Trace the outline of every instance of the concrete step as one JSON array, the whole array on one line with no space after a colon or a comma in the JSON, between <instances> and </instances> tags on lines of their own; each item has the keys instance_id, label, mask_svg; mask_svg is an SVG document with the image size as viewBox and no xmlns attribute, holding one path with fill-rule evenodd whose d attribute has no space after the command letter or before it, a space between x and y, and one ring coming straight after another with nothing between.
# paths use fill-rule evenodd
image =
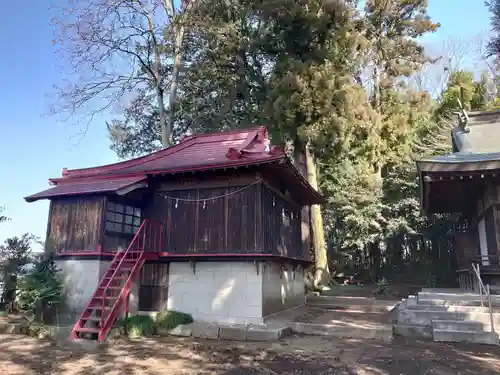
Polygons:
<instances>
[{"instance_id":1,"label":"concrete step","mask_svg":"<svg viewBox=\"0 0 500 375\"><path fill-rule=\"evenodd\" d=\"M470 293L438 293L418 292L418 300L444 300L450 303L458 302L461 303L467 302L480 303L481 298L478 294ZM492 295L491 298L492 302L492 306L500 306L500 296L496 295Z\"/></svg>"},{"instance_id":2,"label":"concrete step","mask_svg":"<svg viewBox=\"0 0 500 375\"><path fill-rule=\"evenodd\" d=\"M392 311L398 302L396 301L386 301L376 300L372 298L360 297L345 297L323 296L309 296L306 303L308 307L313 307L350 312L381 313Z\"/></svg>"},{"instance_id":3,"label":"concrete step","mask_svg":"<svg viewBox=\"0 0 500 375\"><path fill-rule=\"evenodd\" d=\"M422 299L418 299L418 304L426 305L443 306L447 305L462 306L476 306L480 307L481 305L480 300L457 300L451 301L443 299L424 299L420 298Z\"/></svg>"},{"instance_id":4,"label":"concrete step","mask_svg":"<svg viewBox=\"0 0 500 375\"><path fill-rule=\"evenodd\" d=\"M293 333L305 335L321 336L325 336L343 338L368 339L375 339L385 341L391 341L393 337L393 329L391 325L382 325L375 327L365 327L349 326L330 324L304 323L300 322L291 322L289 327Z\"/></svg>"},{"instance_id":5,"label":"concrete step","mask_svg":"<svg viewBox=\"0 0 500 375\"><path fill-rule=\"evenodd\" d=\"M467 332L484 332L484 328L482 322L470 321L466 321L444 320L432 320L432 326L434 330L453 330Z\"/></svg>"},{"instance_id":6,"label":"concrete step","mask_svg":"<svg viewBox=\"0 0 500 375\"><path fill-rule=\"evenodd\" d=\"M498 334L490 332L475 332L455 330L435 329L433 330L434 341L441 342L463 342L485 344L495 345L499 345L499 339Z\"/></svg>"},{"instance_id":7,"label":"concrete step","mask_svg":"<svg viewBox=\"0 0 500 375\"><path fill-rule=\"evenodd\" d=\"M349 313L362 313L381 314L385 314L391 312L392 308L384 306L353 305L345 306L336 304L320 303L315 303L309 304L308 302L307 306L312 307L319 308L331 311L335 311Z\"/></svg>"},{"instance_id":8,"label":"concrete step","mask_svg":"<svg viewBox=\"0 0 500 375\"><path fill-rule=\"evenodd\" d=\"M420 339L428 339L433 340L433 330L431 326L411 324L393 324L393 334L396 336L410 337Z\"/></svg>"},{"instance_id":9,"label":"concrete step","mask_svg":"<svg viewBox=\"0 0 500 375\"><path fill-rule=\"evenodd\" d=\"M398 301L390 300L379 300L374 298L366 297L335 296L322 296L309 295L307 298L307 303L328 303L342 305L353 305L386 306L394 306Z\"/></svg>"},{"instance_id":10,"label":"concrete step","mask_svg":"<svg viewBox=\"0 0 500 375\"><path fill-rule=\"evenodd\" d=\"M459 312L472 313L476 312L483 313L489 313L489 308L484 306L484 307L479 306L445 305L431 305L423 304L419 302L416 306L412 306L412 309L419 310L445 311L454 312ZM494 310L495 313L495 309Z\"/></svg>"},{"instance_id":11,"label":"concrete step","mask_svg":"<svg viewBox=\"0 0 500 375\"><path fill-rule=\"evenodd\" d=\"M464 312L442 311L427 310L405 309L397 312L396 320L398 324L423 325L432 326L432 321L435 320L469 321L475 321L483 324L484 330L487 331L491 331L491 322L489 313L473 312ZM493 314L493 321L496 328L500 328L500 314Z\"/></svg>"}]
</instances>

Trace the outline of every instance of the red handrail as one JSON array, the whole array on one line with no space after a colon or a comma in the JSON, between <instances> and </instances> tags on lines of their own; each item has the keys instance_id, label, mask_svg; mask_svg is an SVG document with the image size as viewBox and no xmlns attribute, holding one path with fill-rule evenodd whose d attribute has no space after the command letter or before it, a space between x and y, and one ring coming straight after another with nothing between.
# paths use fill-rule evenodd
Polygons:
<instances>
[{"instance_id":1,"label":"red handrail","mask_svg":"<svg viewBox=\"0 0 500 375\"><path fill-rule=\"evenodd\" d=\"M146 234L148 227L150 234L155 223L160 223L160 244L161 244L162 232L162 222L149 219L145 219L142 223L126 250L124 251L118 264L103 290L102 295L101 325L102 328L110 313L104 320L106 303L107 292L110 285L119 271L123 262L129 253L133 255L129 260L134 260L133 254L141 254L145 251L146 239ZM148 235L148 241L150 248L152 242L153 246L153 251L157 251L161 250L161 246L155 249L154 244L159 243L149 236ZM138 251L132 251L134 244L138 246L134 249ZM142 233L142 245L141 247L140 237ZM122 253L119 250L116 256ZM121 293L118 297L120 297Z\"/></svg>"}]
</instances>

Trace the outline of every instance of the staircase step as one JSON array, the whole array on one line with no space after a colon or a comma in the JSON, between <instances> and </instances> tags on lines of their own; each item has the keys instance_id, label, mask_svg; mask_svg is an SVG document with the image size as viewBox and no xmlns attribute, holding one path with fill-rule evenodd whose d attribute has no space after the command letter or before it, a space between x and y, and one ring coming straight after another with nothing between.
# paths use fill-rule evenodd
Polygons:
<instances>
[{"instance_id":1,"label":"staircase step","mask_svg":"<svg viewBox=\"0 0 500 375\"><path fill-rule=\"evenodd\" d=\"M432 325L435 330L453 330L467 332L484 332L484 327L481 322L471 321L442 320L433 320Z\"/></svg>"},{"instance_id":2,"label":"staircase step","mask_svg":"<svg viewBox=\"0 0 500 375\"><path fill-rule=\"evenodd\" d=\"M489 308L485 306L479 306L445 305L432 305L423 304L419 302L416 306L412 306L412 309L418 310L437 311L442 311L455 312L462 313L460 312L469 313L476 313L474 312L483 313L489 313Z\"/></svg>"},{"instance_id":3,"label":"staircase step","mask_svg":"<svg viewBox=\"0 0 500 375\"><path fill-rule=\"evenodd\" d=\"M113 301L117 299L119 297L117 296L106 296L106 300L111 301ZM94 296L94 299L97 299L102 300L104 296L100 295L102 296Z\"/></svg>"},{"instance_id":4,"label":"staircase step","mask_svg":"<svg viewBox=\"0 0 500 375\"><path fill-rule=\"evenodd\" d=\"M91 316L92 317L83 318L82 321L86 321L101 322L101 317Z\"/></svg>"},{"instance_id":5,"label":"staircase step","mask_svg":"<svg viewBox=\"0 0 500 375\"><path fill-rule=\"evenodd\" d=\"M105 277L102 279L109 280L126 280L129 278L127 277L116 277L108 276L110 277Z\"/></svg>"},{"instance_id":6,"label":"staircase step","mask_svg":"<svg viewBox=\"0 0 500 375\"><path fill-rule=\"evenodd\" d=\"M81 327L79 328L75 328L75 331L81 333L99 333L100 331L100 329L98 328Z\"/></svg>"},{"instance_id":7,"label":"staircase step","mask_svg":"<svg viewBox=\"0 0 500 375\"><path fill-rule=\"evenodd\" d=\"M499 338L497 333L489 332L474 332L458 330L444 329L434 329L433 335L434 337L434 341L443 342L465 342L474 343L495 345L499 345Z\"/></svg>"},{"instance_id":8,"label":"staircase step","mask_svg":"<svg viewBox=\"0 0 500 375\"><path fill-rule=\"evenodd\" d=\"M111 326L118 316L118 308L120 304L124 303L127 294L122 291L128 292L133 278L137 278L139 270L146 260L144 252L137 252L137 255L125 252L116 254L113 260L105 273L98 286L94 295L89 302L86 308L75 325L72 331L72 339L80 338L79 333L98 333L98 342L102 342L108 334ZM93 322L102 322L104 317L91 315L93 311L101 311L105 318L105 323L101 326L97 328L83 327L88 321ZM126 281L123 285L109 285L120 280ZM120 291L114 295L107 295L107 290ZM132 258L127 258L130 254ZM102 306L104 302L107 306Z\"/></svg>"},{"instance_id":9,"label":"staircase step","mask_svg":"<svg viewBox=\"0 0 500 375\"><path fill-rule=\"evenodd\" d=\"M440 301L446 301L447 304L458 304L456 303L465 304L473 304L480 303L481 299L480 294L470 293L437 293L419 292L418 295L418 302L431 300ZM492 302L492 306L500 306L500 296L492 295L491 298Z\"/></svg>"},{"instance_id":10,"label":"staircase step","mask_svg":"<svg viewBox=\"0 0 500 375\"><path fill-rule=\"evenodd\" d=\"M120 272L129 271L133 269L133 267L125 267L121 266L119 269ZM110 270L114 271L118 269L117 267L111 267L107 270L110 271Z\"/></svg>"}]
</instances>

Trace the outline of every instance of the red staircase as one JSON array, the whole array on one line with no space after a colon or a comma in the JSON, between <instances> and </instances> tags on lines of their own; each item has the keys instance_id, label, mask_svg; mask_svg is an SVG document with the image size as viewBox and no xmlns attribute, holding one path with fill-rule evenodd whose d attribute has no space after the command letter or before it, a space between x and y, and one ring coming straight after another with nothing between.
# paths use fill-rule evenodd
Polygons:
<instances>
[{"instance_id":1,"label":"red staircase","mask_svg":"<svg viewBox=\"0 0 500 375\"><path fill-rule=\"evenodd\" d=\"M119 316L123 305L125 304L125 314L127 314L130 291L144 263L162 249L162 223L146 219L142 224L125 251L119 251L114 257L87 306L72 330L72 338L82 338L90 333L93 339L97 338L98 342L103 342Z\"/></svg>"}]
</instances>

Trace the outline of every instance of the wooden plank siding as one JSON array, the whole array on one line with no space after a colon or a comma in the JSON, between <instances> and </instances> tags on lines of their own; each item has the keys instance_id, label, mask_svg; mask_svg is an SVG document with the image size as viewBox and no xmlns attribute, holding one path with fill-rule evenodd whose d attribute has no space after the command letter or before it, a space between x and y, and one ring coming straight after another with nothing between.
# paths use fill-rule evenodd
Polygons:
<instances>
[{"instance_id":1,"label":"wooden plank siding","mask_svg":"<svg viewBox=\"0 0 500 375\"><path fill-rule=\"evenodd\" d=\"M101 243L103 233L101 224L105 205L105 197L87 197L83 198L73 198L59 199L51 201L47 230L46 247L47 251L66 252L95 251Z\"/></svg>"},{"instance_id":2,"label":"wooden plank siding","mask_svg":"<svg viewBox=\"0 0 500 375\"><path fill-rule=\"evenodd\" d=\"M499 212L500 206L500 186L493 184L488 184L484 186L482 193L477 196L476 200L475 211L471 217L470 224L468 231L468 235L474 237L468 239L466 248L460 249L466 244L461 244L457 243L457 255L460 264L466 266L473 262L479 262L481 255L478 226L480 221L484 220L486 235L486 241L489 258L491 265L487 267L499 267L500 251L500 216ZM463 237L460 241L464 241Z\"/></svg>"},{"instance_id":3,"label":"wooden plank siding","mask_svg":"<svg viewBox=\"0 0 500 375\"><path fill-rule=\"evenodd\" d=\"M161 221L163 225L161 247L155 250L177 255L201 254L214 255L249 254L267 254L309 260L310 255L303 243L302 235L301 208L290 196L286 189L275 182L262 182L262 176L254 172L237 176L214 176L210 179L193 177L169 179L159 177L153 180L149 190L144 190L132 200L130 196L88 197L54 200L51 205L47 239L58 252L97 251L100 247L105 253L127 248L133 238L133 234L125 231L127 215L123 215L122 233L114 227L116 216L114 212L106 212L107 206L116 203L141 210L141 220L150 219ZM105 223L110 220L109 228Z\"/></svg>"},{"instance_id":4,"label":"wooden plank siding","mask_svg":"<svg viewBox=\"0 0 500 375\"><path fill-rule=\"evenodd\" d=\"M218 187L158 192L144 210L145 217L163 221L165 225L163 241L163 251L175 254L183 254L202 253L209 254L258 253L262 251L262 231L257 230L260 214L258 200L258 185L253 185L239 192L233 193L242 187ZM163 197L168 194L168 198Z\"/></svg>"},{"instance_id":5,"label":"wooden plank siding","mask_svg":"<svg viewBox=\"0 0 500 375\"><path fill-rule=\"evenodd\" d=\"M167 308L168 296L168 287L169 263L145 263L141 270L139 286L139 292L138 307L140 311L160 311Z\"/></svg>"},{"instance_id":6,"label":"wooden plank siding","mask_svg":"<svg viewBox=\"0 0 500 375\"><path fill-rule=\"evenodd\" d=\"M144 217L162 221L165 226L164 234L162 239L163 247L162 251L174 254L262 254L277 255L309 260L309 254L305 252L302 243L300 207L274 189L261 183L256 183L255 179L241 179L235 178L232 182L233 186L219 186L229 181L209 181L199 187L187 188L185 184L160 184L156 193L143 209Z\"/></svg>"},{"instance_id":7,"label":"wooden plank siding","mask_svg":"<svg viewBox=\"0 0 500 375\"><path fill-rule=\"evenodd\" d=\"M261 191L263 211L263 222L264 252L277 255L300 259L309 260L309 253L305 249L302 243L301 222L301 208L269 188L264 186Z\"/></svg>"}]
</instances>

